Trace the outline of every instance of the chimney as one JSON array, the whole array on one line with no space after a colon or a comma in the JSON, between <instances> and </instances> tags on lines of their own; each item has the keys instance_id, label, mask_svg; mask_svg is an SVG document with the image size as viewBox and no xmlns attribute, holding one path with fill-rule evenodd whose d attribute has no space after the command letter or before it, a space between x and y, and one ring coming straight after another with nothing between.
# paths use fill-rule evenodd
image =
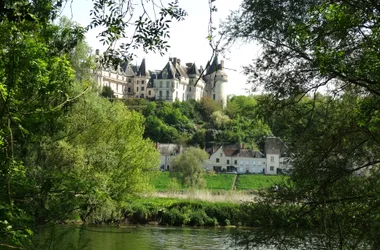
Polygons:
<instances>
[{"instance_id":1,"label":"chimney","mask_svg":"<svg viewBox=\"0 0 380 250\"><path fill-rule=\"evenodd\" d=\"M99 55L99 49L96 49L95 52L96 55Z\"/></svg>"},{"instance_id":2,"label":"chimney","mask_svg":"<svg viewBox=\"0 0 380 250\"><path fill-rule=\"evenodd\" d=\"M192 65L192 63L186 63L186 66L190 68Z\"/></svg>"},{"instance_id":3,"label":"chimney","mask_svg":"<svg viewBox=\"0 0 380 250\"><path fill-rule=\"evenodd\" d=\"M181 62L181 61L178 57L177 62L180 66Z\"/></svg>"},{"instance_id":4,"label":"chimney","mask_svg":"<svg viewBox=\"0 0 380 250\"><path fill-rule=\"evenodd\" d=\"M175 65L177 61L177 58L175 57L172 58L172 63Z\"/></svg>"},{"instance_id":5,"label":"chimney","mask_svg":"<svg viewBox=\"0 0 380 250\"><path fill-rule=\"evenodd\" d=\"M221 60L220 64L221 70L224 70L224 60Z\"/></svg>"},{"instance_id":6,"label":"chimney","mask_svg":"<svg viewBox=\"0 0 380 250\"><path fill-rule=\"evenodd\" d=\"M203 66L201 65L199 69L202 74L203 71Z\"/></svg>"}]
</instances>

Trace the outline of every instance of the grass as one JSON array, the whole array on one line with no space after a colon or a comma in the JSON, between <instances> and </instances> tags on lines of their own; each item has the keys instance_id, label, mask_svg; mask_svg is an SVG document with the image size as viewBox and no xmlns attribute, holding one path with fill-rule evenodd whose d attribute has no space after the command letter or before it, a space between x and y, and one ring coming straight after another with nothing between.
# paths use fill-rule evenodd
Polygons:
<instances>
[{"instance_id":1,"label":"grass","mask_svg":"<svg viewBox=\"0 0 380 250\"><path fill-rule=\"evenodd\" d=\"M235 179L236 175L230 174L219 174L215 175L207 174L204 177L204 178L206 182L206 189L217 190L231 190ZM152 184L158 192L159 191L168 191L170 183L170 181L169 172L159 172L152 180ZM182 188L180 184L180 188L184 189Z\"/></svg>"},{"instance_id":2,"label":"grass","mask_svg":"<svg viewBox=\"0 0 380 250\"><path fill-rule=\"evenodd\" d=\"M160 172L153 178L152 179L152 183L151 183L155 188L158 191L166 191L168 190L168 186L170 181L169 172Z\"/></svg>"},{"instance_id":3,"label":"grass","mask_svg":"<svg viewBox=\"0 0 380 250\"><path fill-rule=\"evenodd\" d=\"M257 190L270 187L280 182L287 177L281 176L259 175L252 174L250 175L239 175L237 186L237 190ZM206 189L211 190L232 190L232 189L236 175L232 174L205 174L204 178L206 182ZM152 184L157 191L169 191L170 181L169 172L159 172L152 180ZM179 189L186 189L180 185Z\"/></svg>"},{"instance_id":4,"label":"grass","mask_svg":"<svg viewBox=\"0 0 380 250\"><path fill-rule=\"evenodd\" d=\"M283 179L288 177L280 176L261 175L257 175L251 174L253 175L239 175L239 177L237 185L237 189L240 190L257 190L270 187L276 184L276 183L280 183Z\"/></svg>"},{"instance_id":5,"label":"grass","mask_svg":"<svg viewBox=\"0 0 380 250\"><path fill-rule=\"evenodd\" d=\"M229 174L206 174L204 177L206 184L207 189L218 190L231 190L233 186L236 176L237 175Z\"/></svg>"}]
</instances>

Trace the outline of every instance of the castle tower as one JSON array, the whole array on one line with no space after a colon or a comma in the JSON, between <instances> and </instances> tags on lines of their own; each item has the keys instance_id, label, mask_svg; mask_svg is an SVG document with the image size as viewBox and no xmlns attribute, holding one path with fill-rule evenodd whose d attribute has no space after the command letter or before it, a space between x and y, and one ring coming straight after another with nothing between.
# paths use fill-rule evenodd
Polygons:
<instances>
[{"instance_id":1,"label":"castle tower","mask_svg":"<svg viewBox=\"0 0 380 250\"><path fill-rule=\"evenodd\" d=\"M228 77L225 71L224 65L224 61L222 60L219 64L218 55L216 55L212 63L207 69L206 74L204 77L204 79L207 85L205 95L209 97L217 102L221 103L222 107L226 109L227 103L227 99L226 86L228 81Z\"/></svg>"}]
</instances>

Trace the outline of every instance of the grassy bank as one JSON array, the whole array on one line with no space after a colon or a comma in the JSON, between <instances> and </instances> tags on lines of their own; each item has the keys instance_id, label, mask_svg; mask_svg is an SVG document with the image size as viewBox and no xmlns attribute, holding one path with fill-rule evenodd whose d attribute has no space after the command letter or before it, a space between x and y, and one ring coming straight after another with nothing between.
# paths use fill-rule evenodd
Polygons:
<instances>
[{"instance_id":1,"label":"grassy bank","mask_svg":"<svg viewBox=\"0 0 380 250\"><path fill-rule=\"evenodd\" d=\"M265 188L269 188L273 186L277 183L283 182L284 178L288 178L289 177L278 175L274 176L266 175L261 175L251 174L249 175L239 175L239 179L237 185L237 189L240 190L257 190Z\"/></svg>"},{"instance_id":2,"label":"grassy bank","mask_svg":"<svg viewBox=\"0 0 380 250\"><path fill-rule=\"evenodd\" d=\"M259 190L259 189L272 187L276 183L280 182L287 177L281 176L259 175L239 175L239 179L237 185L237 190ZM232 174L205 174L204 177L206 184L206 189L211 190L232 190L233 186L236 175ZM152 184L157 191L169 191L170 189L171 178L169 176L169 172L159 172L152 180ZM179 185L179 189L185 189L183 186Z\"/></svg>"}]
</instances>

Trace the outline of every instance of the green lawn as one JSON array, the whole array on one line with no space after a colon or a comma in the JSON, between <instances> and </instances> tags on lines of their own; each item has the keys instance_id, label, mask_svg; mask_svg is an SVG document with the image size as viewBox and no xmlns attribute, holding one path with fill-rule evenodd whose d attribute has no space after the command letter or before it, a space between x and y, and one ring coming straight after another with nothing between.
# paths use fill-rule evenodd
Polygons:
<instances>
[{"instance_id":1,"label":"green lawn","mask_svg":"<svg viewBox=\"0 0 380 250\"><path fill-rule=\"evenodd\" d=\"M242 190L256 190L270 187L280 182L285 178L287 178L288 177L280 176L260 175L250 174L252 175L239 175L239 177L237 185L237 189Z\"/></svg>"},{"instance_id":2,"label":"green lawn","mask_svg":"<svg viewBox=\"0 0 380 250\"><path fill-rule=\"evenodd\" d=\"M231 190L233 186L236 175L232 174L216 174L212 175L206 174L204 177L206 184L207 189L211 189L216 190L214 189L225 190Z\"/></svg>"},{"instance_id":3,"label":"green lawn","mask_svg":"<svg viewBox=\"0 0 380 250\"><path fill-rule=\"evenodd\" d=\"M169 182L170 181L169 172L160 172L152 179L152 183L151 183L155 188L156 190L161 191L167 191Z\"/></svg>"},{"instance_id":4,"label":"green lawn","mask_svg":"<svg viewBox=\"0 0 380 250\"><path fill-rule=\"evenodd\" d=\"M283 180L283 179L288 177L280 176L258 175L250 174L252 175L239 175L239 177L237 189L240 190L258 190L258 189L270 187ZM213 175L205 174L204 178L206 182L206 188L213 190L231 190L233 186L234 180L236 176L235 174L215 174ZM156 190L161 191L168 191L168 187L170 182L169 172L159 172L152 180L152 184Z\"/></svg>"}]
</instances>

